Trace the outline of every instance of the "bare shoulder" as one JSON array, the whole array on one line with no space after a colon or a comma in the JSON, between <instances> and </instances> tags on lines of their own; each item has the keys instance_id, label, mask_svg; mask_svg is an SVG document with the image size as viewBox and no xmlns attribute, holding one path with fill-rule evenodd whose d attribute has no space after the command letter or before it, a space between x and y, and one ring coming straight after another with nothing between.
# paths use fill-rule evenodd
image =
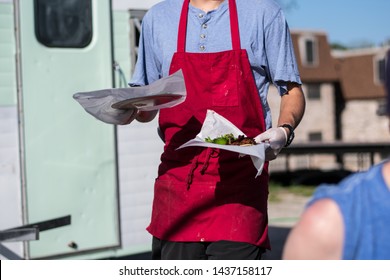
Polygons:
<instances>
[{"instance_id":1,"label":"bare shoulder","mask_svg":"<svg viewBox=\"0 0 390 280\"><path fill-rule=\"evenodd\" d=\"M342 254L344 230L343 221L339 208L333 200L329 199L321 199L316 202L307 208L296 225L291 231L288 237L284 248L283 259L341 259Z\"/></svg>"}]
</instances>

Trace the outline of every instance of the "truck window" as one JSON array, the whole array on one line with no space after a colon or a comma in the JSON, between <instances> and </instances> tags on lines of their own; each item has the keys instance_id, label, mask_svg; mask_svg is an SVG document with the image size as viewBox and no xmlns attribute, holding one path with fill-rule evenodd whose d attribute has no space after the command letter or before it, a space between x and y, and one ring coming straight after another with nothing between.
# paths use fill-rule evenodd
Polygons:
<instances>
[{"instance_id":1,"label":"truck window","mask_svg":"<svg viewBox=\"0 0 390 280\"><path fill-rule=\"evenodd\" d=\"M91 0L34 0L35 32L38 41L47 47L60 48L83 48L89 45L92 39L92 7Z\"/></svg>"}]
</instances>

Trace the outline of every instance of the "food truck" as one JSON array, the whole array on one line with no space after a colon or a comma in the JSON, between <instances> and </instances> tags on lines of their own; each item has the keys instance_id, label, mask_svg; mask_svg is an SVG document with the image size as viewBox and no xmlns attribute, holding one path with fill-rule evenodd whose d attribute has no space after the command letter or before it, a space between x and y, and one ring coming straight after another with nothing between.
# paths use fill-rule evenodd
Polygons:
<instances>
[{"instance_id":1,"label":"food truck","mask_svg":"<svg viewBox=\"0 0 390 280\"><path fill-rule=\"evenodd\" d=\"M145 229L150 219L153 189L163 145L157 133L157 118L149 123L134 122L124 127L103 123L88 115L72 97L74 93L126 86L135 64L140 24L146 11L159 1L117 0L57 0L0 0L0 237L0 259L89 259L148 258L152 239ZM36 231L33 236L26 235L21 229L31 232ZM15 238L8 237L12 231Z\"/></svg>"}]
</instances>

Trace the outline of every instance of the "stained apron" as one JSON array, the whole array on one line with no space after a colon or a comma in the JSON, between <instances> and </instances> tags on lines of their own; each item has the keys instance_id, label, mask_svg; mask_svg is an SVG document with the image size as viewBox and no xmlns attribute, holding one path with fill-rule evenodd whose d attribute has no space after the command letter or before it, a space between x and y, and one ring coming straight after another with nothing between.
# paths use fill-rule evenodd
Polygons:
<instances>
[{"instance_id":1,"label":"stained apron","mask_svg":"<svg viewBox=\"0 0 390 280\"><path fill-rule=\"evenodd\" d=\"M230 121L248 136L254 137L265 131L265 121L258 91L254 80L246 50L241 49L236 4L234 0L229 1L230 26L232 39L232 50L213 53L187 53L185 47L189 1L184 0L178 31L178 47L173 56L170 68L170 75L182 68L187 90L186 101L172 108L160 110L159 119L160 129L165 138L165 144L154 189L154 195L151 222L147 229L153 236L165 240L183 242L209 242L223 240L245 242L269 249L267 210L268 188L268 162L265 163L262 174L255 179L256 170L249 156L241 157L236 153L218 149L198 147L190 147L178 150L176 148L193 138L199 133L208 109L215 111Z\"/></svg>"}]
</instances>

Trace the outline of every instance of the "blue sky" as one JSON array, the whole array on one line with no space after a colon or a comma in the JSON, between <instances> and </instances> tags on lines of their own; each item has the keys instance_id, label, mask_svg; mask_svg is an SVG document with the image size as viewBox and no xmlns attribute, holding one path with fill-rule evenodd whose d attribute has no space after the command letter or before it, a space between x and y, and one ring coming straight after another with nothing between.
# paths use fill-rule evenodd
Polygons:
<instances>
[{"instance_id":1,"label":"blue sky","mask_svg":"<svg viewBox=\"0 0 390 280\"><path fill-rule=\"evenodd\" d=\"M327 32L329 41L333 43L337 42L349 46L355 46L364 43L369 43L377 45L390 40L390 0L294 0L289 0L294 4L284 11L290 27L290 29L318 29ZM281 0L280 3L288 3L288 0Z\"/></svg>"}]
</instances>

